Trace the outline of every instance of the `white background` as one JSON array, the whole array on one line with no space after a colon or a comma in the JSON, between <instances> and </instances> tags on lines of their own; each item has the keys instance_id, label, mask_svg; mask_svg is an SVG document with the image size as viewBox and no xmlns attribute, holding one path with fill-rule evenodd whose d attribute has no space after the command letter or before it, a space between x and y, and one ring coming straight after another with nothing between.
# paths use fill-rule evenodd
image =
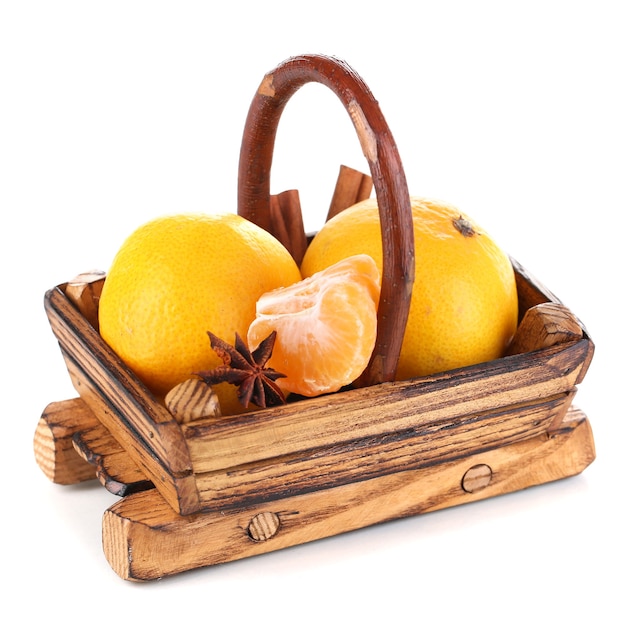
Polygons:
<instances>
[{"instance_id":1,"label":"white background","mask_svg":"<svg viewBox=\"0 0 626 621\"><path fill-rule=\"evenodd\" d=\"M1 607L47 618L189 619L194 618L339 618L624 619L624 612L623 443L624 435L623 366L625 346L622 304L626 195L625 19L618 1L432 2L253 2L241 4L186 2L7 2L0 4L0 168L3 395ZM43 309L44 290L92 267L106 270L121 241L139 224L159 214L186 211L235 211L237 164L242 129L251 98L264 73L291 55L317 51L342 57L365 79L379 101L402 154L411 193L450 201L471 215L582 319L596 344L596 356L575 401L589 416L596 440L597 460L578 477L488 501L403 520L289 550L140 585L122 581L108 566L101 549L101 516L116 499L96 484L64 488L48 482L34 461L31 438L45 405L75 396ZM288 104L279 132L271 190L300 189L308 230L318 228L326 213L339 164L366 167L348 116L330 91L309 84Z\"/></svg>"}]
</instances>

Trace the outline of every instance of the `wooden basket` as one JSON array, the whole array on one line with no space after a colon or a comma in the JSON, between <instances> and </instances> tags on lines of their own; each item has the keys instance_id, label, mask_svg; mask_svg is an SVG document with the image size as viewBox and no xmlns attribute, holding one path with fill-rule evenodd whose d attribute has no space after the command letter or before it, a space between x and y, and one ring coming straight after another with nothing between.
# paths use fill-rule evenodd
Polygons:
<instances>
[{"instance_id":1,"label":"wooden basket","mask_svg":"<svg viewBox=\"0 0 626 621\"><path fill-rule=\"evenodd\" d=\"M103 514L103 548L111 567L124 579L143 581L291 546L389 520L461 504L578 474L596 458L592 433L586 416L571 404L578 384L582 381L593 356L593 343L577 318L514 261L520 304L520 325L506 356L490 362L399 382L393 381L410 301L413 267L413 243L409 192L394 140L370 90L347 65L330 57L311 55L289 59L265 76L251 104L242 142L239 175L239 213L277 235L294 253L301 253L304 241L280 234L302 218L282 195L270 197L269 182L276 127L287 100L304 84L313 81L326 85L339 97L350 115L369 165L382 219L384 264L377 345L368 369L357 386L350 390L229 417L177 421L163 403L156 399L100 338L97 327L97 302L105 274L63 283L45 294L45 308L79 397L50 404L41 415L34 439L36 461L53 482L71 484L97 477L108 490L122 497Z\"/></svg>"}]
</instances>

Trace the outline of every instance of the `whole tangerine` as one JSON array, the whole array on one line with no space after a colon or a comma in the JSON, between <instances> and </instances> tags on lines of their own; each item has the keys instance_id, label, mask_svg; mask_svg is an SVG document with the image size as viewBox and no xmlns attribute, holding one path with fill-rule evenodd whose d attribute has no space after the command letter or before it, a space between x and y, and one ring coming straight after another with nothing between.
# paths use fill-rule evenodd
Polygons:
<instances>
[{"instance_id":1,"label":"whole tangerine","mask_svg":"<svg viewBox=\"0 0 626 621\"><path fill-rule=\"evenodd\" d=\"M163 397L170 389L201 371L223 363L212 349L207 332L211 331L232 345L236 333L245 335L255 316L255 302L265 292L297 282L301 277L298 266L285 247L266 231L237 214L181 214L159 217L139 227L124 242L118 251L106 276L99 304L100 334L122 360L157 397ZM223 413L239 411L235 387L225 384L216 387Z\"/></svg>"},{"instance_id":2,"label":"whole tangerine","mask_svg":"<svg viewBox=\"0 0 626 621\"><path fill-rule=\"evenodd\" d=\"M516 329L518 320L518 302L515 275L510 258L483 229L452 205L439 201L411 197L415 244L415 277L409 314L396 375L399 380L436 373L492 360L502 356ZM310 243L301 264L302 276L306 277L352 254L366 253L372 257L382 272L382 246L379 213L376 198L370 198L346 209L327 221Z\"/></svg>"}]
</instances>

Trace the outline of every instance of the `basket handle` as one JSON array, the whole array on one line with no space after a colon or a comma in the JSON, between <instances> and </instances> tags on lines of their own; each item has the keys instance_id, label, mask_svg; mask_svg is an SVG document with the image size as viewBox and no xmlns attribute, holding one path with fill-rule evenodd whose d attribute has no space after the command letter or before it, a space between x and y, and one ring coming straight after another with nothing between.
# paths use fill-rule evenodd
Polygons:
<instances>
[{"instance_id":1,"label":"basket handle","mask_svg":"<svg viewBox=\"0 0 626 621\"><path fill-rule=\"evenodd\" d=\"M264 77L251 103L244 130L239 163L238 190L238 213L266 230L270 230L270 172L278 123L286 103L299 88L309 82L318 82L330 88L339 98L348 112L355 128L365 157L368 161L376 193L382 227L383 268L376 344L367 369L356 384L370 385L394 379L407 320L414 276L414 244L411 206L405 175L395 142L376 100L363 80L343 61L325 55L304 55L287 59Z\"/></svg>"}]
</instances>

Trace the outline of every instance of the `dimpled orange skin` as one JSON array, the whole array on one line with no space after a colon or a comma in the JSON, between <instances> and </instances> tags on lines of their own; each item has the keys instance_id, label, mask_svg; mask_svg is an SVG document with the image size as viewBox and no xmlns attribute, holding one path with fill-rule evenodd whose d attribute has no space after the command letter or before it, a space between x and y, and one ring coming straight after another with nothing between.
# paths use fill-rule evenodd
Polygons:
<instances>
[{"instance_id":1,"label":"dimpled orange skin","mask_svg":"<svg viewBox=\"0 0 626 621\"><path fill-rule=\"evenodd\" d=\"M509 258L486 232L453 206L441 202L411 197L414 224L416 269L411 304L396 376L398 380L427 375L491 360L502 356L516 329L518 320L518 302L514 272ZM325 224L312 241L301 264L301 272L305 277L350 254L369 253L382 271L382 248L378 210L375 199L368 199L340 213ZM472 235L464 235L462 231L468 232L467 224L471 224Z\"/></svg>"},{"instance_id":2,"label":"dimpled orange skin","mask_svg":"<svg viewBox=\"0 0 626 621\"><path fill-rule=\"evenodd\" d=\"M158 218L140 227L128 237L116 255L106 278L99 305L99 320L101 336L156 396L162 397L175 385L193 376L194 372L205 370L223 363L211 348L207 330L233 344L236 331L244 338L255 315L255 305L258 298L267 291L297 282L301 277L298 267L288 251L271 235L238 215L227 213L218 215L183 214ZM233 385L222 384L215 387L223 411L230 413L240 410Z\"/></svg>"}]
</instances>

